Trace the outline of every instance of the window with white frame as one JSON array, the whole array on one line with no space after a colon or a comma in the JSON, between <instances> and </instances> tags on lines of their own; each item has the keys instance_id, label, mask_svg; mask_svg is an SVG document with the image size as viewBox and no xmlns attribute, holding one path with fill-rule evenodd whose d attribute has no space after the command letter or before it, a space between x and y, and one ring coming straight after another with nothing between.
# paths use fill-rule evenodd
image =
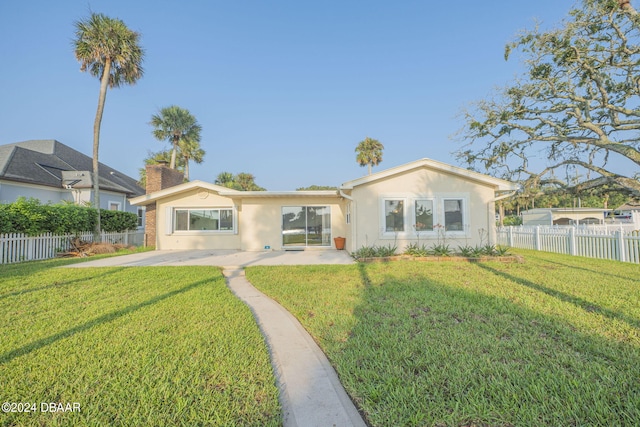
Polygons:
<instances>
[{"instance_id":1,"label":"window with white frame","mask_svg":"<svg viewBox=\"0 0 640 427\"><path fill-rule=\"evenodd\" d=\"M384 228L385 232L391 232L396 233L405 231L405 214L404 205L405 201L402 199L384 199L384 211L385 221Z\"/></svg>"},{"instance_id":2,"label":"window with white frame","mask_svg":"<svg viewBox=\"0 0 640 427\"><path fill-rule=\"evenodd\" d=\"M121 203L119 202L109 201L108 204L108 210L115 211L120 211L121 209Z\"/></svg>"},{"instance_id":3,"label":"window with white frame","mask_svg":"<svg viewBox=\"0 0 640 427\"><path fill-rule=\"evenodd\" d=\"M464 231L464 199L443 199L444 215L444 225L445 231Z\"/></svg>"},{"instance_id":4,"label":"window with white frame","mask_svg":"<svg viewBox=\"0 0 640 427\"><path fill-rule=\"evenodd\" d=\"M234 231L233 216L233 210L228 208L217 208L215 209L175 209L174 218L174 231Z\"/></svg>"},{"instance_id":5,"label":"window with white frame","mask_svg":"<svg viewBox=\"0 0 640 427\"><path fill-rule=\"evenodd\" d=\"M414 199L414 221L413 226L416 232L426 232L433 231L434 219L434 199Z\"/></svg>"},{"instance_id":6,"label":"window with white frame","mask_svg":"<svg viewBox=\"0 0 640 427\"><path fill-rule=\"evenodd\" d=\"M457 197L445 197L437 195L432 196L397 197L391 196L382 198L382 212L381 225L382 235L390 238L399 236L409 238L419 236L421 232L424 235L435 234L441 226L444 232L465 232L467 196Z\"/></svg>"},{"instance_id":7,"label":"window with white frame","mask_svg":"<svg viewBox=\"0 0 640 427\"><path fill-rule=\"evenodd\" d=\"M137 226L139 227L143 227L144 225L145 208L143 207L138 207L137 210Z\"/></svg>"}]
</instances>

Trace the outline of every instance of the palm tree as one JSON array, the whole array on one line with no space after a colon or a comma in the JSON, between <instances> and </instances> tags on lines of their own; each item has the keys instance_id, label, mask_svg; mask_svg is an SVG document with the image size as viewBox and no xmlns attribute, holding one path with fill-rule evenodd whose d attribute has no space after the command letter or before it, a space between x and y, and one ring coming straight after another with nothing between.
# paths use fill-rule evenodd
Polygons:
<instances>
[{"instance_id":1,"label":"palm tree","mask_svg":"<svg viewBox=\"0 0 640 427\"><path fill-rule=\"evenodd\" d=\"M363 167L368 165L368 173L370 176L371 172L372 166L378 165L382 160L382 151L385 147L377 140L367 137L359 143L355 150L357 154L356 161Z\"/></svg>"},{"instance_id":2,"label":"palm tree","mask_svg":"<svg viewBox=\"0 0 640 427\"><path fill-rule=\"evenodd\" d=\"M234 175L230 172L222 172L217 175L217 176L215 180L215 184L231 188L235 180L235 179Z\"/></svg>"},{"instance_id":3,"label":"palm tree","mask_svg":"<svg viewBox=\"0 0 640 427\"><path fill-rule=\"evenodd\" d=\"M134 85L143 75L142 63L144 56L144 51L139 44L140 34L131 30L119 19L110 18L103 14L92 13L89 18L75 22L75 40L73 41L75 56L81 65L81 71L87 71L92 75L100 80L100 88L97 111L94 122L93 135L93 181L94 201L98 214L94 234L95 239L99 241L100 237L99 161L98 157L100 129L108 87L116 88L123 84Z\"/></svg>"},{"instance_id":4,"label":"palm tree","mask_svg":"<svg viewBox=\"0 0 640 427\"><path fill-rule=\"evenodd\" d=\"M155 138L161 141L168 140L172 145L173 149L169 168L175 169L177 153L180 143L184 140L189 140L199 143L201 128L196 119L188 110L187 110L174 105L161 109L159 114L153 115L150 124L154 127L153 134Z\"/></svg>"},{"instance_id":5,"label":"palm tree","mask_svg":"<svg viewBox=\"0 0 640 427\"><path fill-rule=\"evenodd\" d=\"M201 164L204 158L205 152L200 146L199 142L194 140L188 139L183 139L179 144L180 155L184 162L184 174L185 180L189 181L189 161L191 160L197 164Z\"/></svg>"}]
</instances>

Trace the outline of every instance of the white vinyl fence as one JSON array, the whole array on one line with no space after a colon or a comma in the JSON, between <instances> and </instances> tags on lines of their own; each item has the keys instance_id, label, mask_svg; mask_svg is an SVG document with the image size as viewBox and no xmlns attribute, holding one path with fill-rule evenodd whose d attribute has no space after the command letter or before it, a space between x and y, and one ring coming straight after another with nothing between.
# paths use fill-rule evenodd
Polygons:
<instances>
[{"instance_id":1,"label":"white vinyl fence","mask_svg":"<svg viewBox=\"0 0 640 427\"><path fill-rule=\"evenodd\" d=\"M38 236L29 236L22 234L0 234L0 264L4 264L25 261L50 259L55 257L58 252L63 252L69 250L71 240L77 237L85 241L93 241L93 236L92 232L86 232L81 234L55 235L48 233ZM118 233L102 233L102 241L115 244L119 243L127 245L141 246L143 244L144 232L137 230L133 231Z\"/></svg>"},{"instance_id":2,"label":"white vinyl fence","mask_svg":"<svg viewBox=\"0 0 640 427\"><path fill-rule=\"evenodd\" d=\"M518 227L507 227L498 229L497 236L498 244L516 248L521 248L552 252L588 257L615 260L640 264L640 231L626 231L622 229L611 229L607 230L588 228L564 227L520 226Z\"/></svg>"}]
</instances>

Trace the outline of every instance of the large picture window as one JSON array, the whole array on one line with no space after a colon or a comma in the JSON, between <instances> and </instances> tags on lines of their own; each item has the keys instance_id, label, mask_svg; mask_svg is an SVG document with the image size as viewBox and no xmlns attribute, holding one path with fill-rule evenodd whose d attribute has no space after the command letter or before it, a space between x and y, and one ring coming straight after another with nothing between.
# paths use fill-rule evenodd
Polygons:
<instances>
[{"instance_id":1,"label":"large picture window","mask_svg":"<svg viewBox=\"0 0 640 427\"><path fill-rule=\"evenodd\" d=\"M231 231L234 229L233 224L233 209L176 209L175 214L174 231Z\"/></svg>"}]
</instances>

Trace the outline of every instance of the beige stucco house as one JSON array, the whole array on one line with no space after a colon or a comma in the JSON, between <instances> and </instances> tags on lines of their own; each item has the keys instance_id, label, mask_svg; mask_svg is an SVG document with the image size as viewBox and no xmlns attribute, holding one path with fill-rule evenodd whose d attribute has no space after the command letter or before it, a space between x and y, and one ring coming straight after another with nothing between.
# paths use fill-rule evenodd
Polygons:
<instances>
[{"instance_id":1,"label":"beige stucco house","mask_svg":"<svg viewBox=\"0 0 640 427\"><path fill-rule=\"evenodd\" d=\"M200 181L194 181L154 191L148 191L146 195L131 199L132 205L147 206L148 215L154 216L151 221L147 217L147 230L155 222L155 237L151 233L147 243L159 249L230 249L254 251L267 250L333 249L335 237L346 237L346 250L354 251L364 246L392 245L401 250L410 243L426 244L445 243L455 248L459 245L477 245L495 242L495 201L512 194L518 187L513 183L429 159L422 159L344 183L336 191L239 191Z\"/></svg>"}]
</instances>

